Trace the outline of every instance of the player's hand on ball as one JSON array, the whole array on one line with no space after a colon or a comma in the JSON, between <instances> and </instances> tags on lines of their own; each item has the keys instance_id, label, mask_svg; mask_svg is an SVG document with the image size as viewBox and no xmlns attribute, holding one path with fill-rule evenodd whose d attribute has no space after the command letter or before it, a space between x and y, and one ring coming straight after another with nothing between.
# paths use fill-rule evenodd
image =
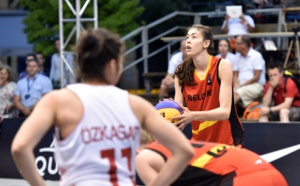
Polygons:
<instances>
[{"instance_id":1,"label":"player's hand on ball","mask_svg":"<svg viewBox=\"0 0 300 186\"><path fill-rule=\"evenodd\" d=\"M182 114L178 116L172 117L172 120L177 122L174 123L175 127L176 126L181 130L183 130L187 124L189 124L192 120L193 122L193 115L191 111L186 107L185 107L181 104L179 104L181 109L183 110L183 114Z\"/></svg>"}]
</instances>

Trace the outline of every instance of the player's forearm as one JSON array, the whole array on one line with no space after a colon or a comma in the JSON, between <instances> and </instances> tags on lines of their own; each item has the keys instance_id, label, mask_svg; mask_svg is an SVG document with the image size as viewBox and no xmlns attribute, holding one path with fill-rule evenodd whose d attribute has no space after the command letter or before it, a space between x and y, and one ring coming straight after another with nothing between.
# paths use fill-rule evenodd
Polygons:
<instances>
[{"instance_id":1,"label":"player's forearm","mask_svg":"<svg viewBox=\"0 0 300 186\"><path fill-rule=\"evenodd\" d=\"M24 179L25 179L29 182L31 186L43 186L46 184L45 183L41 176L39 175L35 166L34 157L33 153L28 149L21 148L14 146L13 146L12 150L12 154L15 162L18 169L22 175Z\"/></svg>"},{"instance_id":2,"label":"player's forearm","mask_svg":"<svg viewBox=\"0 0 300 186\"><path fill-rule=\"evenodd\" d=\"M190 156L186 157L182 156L176 156L172 155L168 160L165 166L161 170L159 174L156 178L149 186L162 186L171 185L182 173L185 169L186 169L187 165L188 160L189 162Z\"/></svg>"},{"instance_id":3,"label":"player's forearm","mask_svg":"<svg viewBox=\"0 0 300 186\"><path fill-rule=\"evenodd\" d=\"M192 111L193 117L193 121L212 121L227 120L229 117L231 108L225 108L219 107L214 109L206 111Z\"/></svg>"}]
</instances>

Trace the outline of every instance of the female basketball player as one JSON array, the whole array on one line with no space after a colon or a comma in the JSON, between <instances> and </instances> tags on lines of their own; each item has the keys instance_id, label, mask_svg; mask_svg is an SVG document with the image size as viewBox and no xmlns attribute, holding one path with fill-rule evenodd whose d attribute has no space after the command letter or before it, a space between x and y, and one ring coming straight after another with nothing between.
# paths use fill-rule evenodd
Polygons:
<instances>
[{"instance_id":1,"label":"female basketball player","mask_svg":"<svg viewBox=\"0 0 300 186\"><path fill-rule=\"evenodd\" d=\"M42 137L55 124L55 156L61 175L60 185L114 185L135 185L134 177L135 169L134 160L137 148L139 147L140 133L141 128L145 128L172 152L172 156L158 175L149 185L168 185L176 179L186 167L193 154L193 149L184 136L179 130L171 126L158 114L150 103L140 97L131 95L115 86L119 79L123 69L124 47L118 36L105 29L97 29L86 32L81 36L77 45L78 62L79 70L83 83L70 85L63 89L51 92L43 97L38 103L32 113L22 125L15 137L12 146L12 153L17 166L25 179L32 185L45 185L42 178L38 173L35 166L33 150Z\"/></svg>"},{"instance_id":2,"label":"female basketball player","mask_svg":"<svg viewBox=\"0 0 300 186\"><path fill-rule=\"evenodd\" d=\"M257 154L246 149L218 143L213 143L201 141L190 141L194 149L194 156L189 163L189 165L176 181L171 184L173 186L180 186L184 185L193 186L269 186L286 186L288 185L283 175L274 167L272 165L261 158ZM143 131L141 132L141 146L140 151L136 158L136 169L140 178L146 185L154 179L166 162L171 154L162 144L155 141L151 143L154 139L150 135Z\"/></svg>"},{"instance_id":3,"label":"female basketball player","mask_svg":"<svg viewBox=\"0 0 300 186\"><path fill-rule=\"evenodd\" d=\"M231 145L243 145L244 135L244 131L241 123L238 118L233 100L233 91L232 87L233 73L231 63L227 60L212 56L213 50L213 36L209 27L201 25L194 25L188 29L186 37L187 56L190 56L179 65L175 73L175 101L182 104L185 100L187 107L182 107L184 114L174 117L181 120L175 123L182 130L190 121L192 125L192 138L195 140L200 140L223 143Z\"/></svg>"}]
</instances>

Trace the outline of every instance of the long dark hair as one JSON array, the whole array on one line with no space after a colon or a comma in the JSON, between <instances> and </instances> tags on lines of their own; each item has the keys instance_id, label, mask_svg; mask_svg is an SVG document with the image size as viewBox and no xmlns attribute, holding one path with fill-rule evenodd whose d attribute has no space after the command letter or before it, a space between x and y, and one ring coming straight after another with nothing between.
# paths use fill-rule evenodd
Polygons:
<instances>
[{"instance_id":1,"label":"long dark hair","mask_svg":"<svg viewBox=\"0 0 300 186\"><path fill-rule=\"evenodd\" d=\"M193 81L193 76L195 68L195 66L191 57L189 57L183 61L177 68L175 74L178 78L179 84L182 88L184 84L191 84ZM195 29L199 30L203 37L203 42L204 40L208 40L211 42L210 43L207 49L208 54L212 55L214 52L214 48L213 35L210 27L203 25L197 24L195 25L190 26L192 27L187 28L187 32L188 31L195 28Z\"/></svg>"}]
</instances>

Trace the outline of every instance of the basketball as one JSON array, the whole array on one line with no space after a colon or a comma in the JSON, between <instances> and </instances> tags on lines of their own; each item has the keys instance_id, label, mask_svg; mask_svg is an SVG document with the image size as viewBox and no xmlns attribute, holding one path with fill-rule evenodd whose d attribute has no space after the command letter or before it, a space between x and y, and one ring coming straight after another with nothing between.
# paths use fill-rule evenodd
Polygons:
<instances>
[{"instance_id":1,"label":"basketball","mask_svg":"<svg viewBox=\"0 0 300 186\"><path fill-rule=\"evenodd\" d=\"M165 100L156 104L155 107L161 116L162 116L167 120L173 123L177 122L173 120L173 122L171 119L172 117L180 115L183 113L183 110L182 110L177 102L169 100Z\"/></svg>"}]
</instances>

